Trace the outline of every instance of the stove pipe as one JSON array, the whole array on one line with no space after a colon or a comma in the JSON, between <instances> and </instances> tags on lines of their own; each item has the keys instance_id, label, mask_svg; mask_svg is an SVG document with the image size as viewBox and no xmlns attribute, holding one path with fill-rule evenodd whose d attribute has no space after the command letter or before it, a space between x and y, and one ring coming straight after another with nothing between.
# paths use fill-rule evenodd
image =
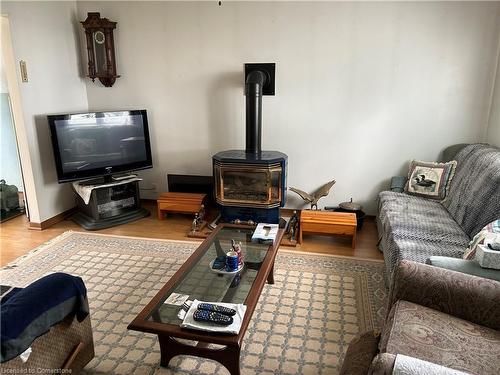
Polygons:
<instances>
[{"instance_id":1,"label":"stove pipe","mask_svg":"<svg viewBox=\"0 0 500 375\"><path fill-rule=\"evenodd\" d=\"M261 153L262 112L262 103L263 87L266 82L266 76L262 71L258 70L249 73L246 78L245 88L246 102L246 153L259 154Z\"/></svg>"}]
</instances>

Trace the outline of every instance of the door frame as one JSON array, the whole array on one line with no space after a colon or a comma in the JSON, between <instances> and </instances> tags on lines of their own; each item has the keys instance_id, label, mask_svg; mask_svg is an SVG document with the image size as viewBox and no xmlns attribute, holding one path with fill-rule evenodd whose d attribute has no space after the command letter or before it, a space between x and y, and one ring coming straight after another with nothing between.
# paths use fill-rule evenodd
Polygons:
<instances>
[{"instance_id":1,"label":"door frame","mask_svg":"<svg viewBox=\"0 0 500 375\"><path fill-rule=\"evenodd\" d=\"M35 181L31 160L28 136L25 124L18 78L17 66L12 43L10 22L7 14L0 14L1 28L0 32L1 40L1 51L2 53L7 86L10 99L10 107L15 130L22 175L24 186L24 194L26 209L26 214L29 221L40 217L36 194Z\"/></svg>"}]
</instances>

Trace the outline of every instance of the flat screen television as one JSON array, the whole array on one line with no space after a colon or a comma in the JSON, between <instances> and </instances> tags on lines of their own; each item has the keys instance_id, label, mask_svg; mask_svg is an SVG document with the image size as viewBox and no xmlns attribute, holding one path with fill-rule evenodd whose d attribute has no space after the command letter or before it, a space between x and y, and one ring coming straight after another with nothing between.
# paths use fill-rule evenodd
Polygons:
<instances>
[{"instance_id":1,"label":"flat screen television","mask_svg":"<svg viewBox=\"0 0 500 375\"><path fill-rule=\"evenodd\" d=\"M128 110L124 111L97 112L59 115L49 115L48 118L58 178L59 183L96 177L109 176L116 174L138 170L152 168L152 161L147 116L146 110Z\"/></svg>"}]
</instances>

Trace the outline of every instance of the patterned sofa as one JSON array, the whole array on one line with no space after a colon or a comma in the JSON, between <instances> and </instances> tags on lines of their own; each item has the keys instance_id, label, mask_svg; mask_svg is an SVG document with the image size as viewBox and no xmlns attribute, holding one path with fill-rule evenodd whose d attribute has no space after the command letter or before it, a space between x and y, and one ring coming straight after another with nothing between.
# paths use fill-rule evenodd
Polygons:
<instances>
[{"instance_id":1,"label":"patterned sofa","mask_svg":"<svg viewBox=\"0 0 500 375\"><path fill-rule=\"evenodd\" d=\"M367 332L356 337L349 346L340 373L341 375L392 374L394 369L397 355L405 355L467 373L481 375L496 375L500 366L500 282L415 262L404 260L396 267L389 299L389 306L385 324L382 333ZM437 372L421 371L417 374L434 374Z\"/></svg>"},{"instance_id":2,"label":"patterned sofa","mask_svg":"<svg viewBox=\"0 0 500 375\"><path fill-rule=\"evenodd\" d=\"M446 198L442 202L397 192L385 191L379 194L379 214L377 218L381 250L383 251L389 285L395 265L402 259L407 259L422 263L432 256L462 257L470 239L486 225L500 216L500 149L484 144L473 144L464 146L455 156L457 167Z\"/></svg>"}]
</instances>

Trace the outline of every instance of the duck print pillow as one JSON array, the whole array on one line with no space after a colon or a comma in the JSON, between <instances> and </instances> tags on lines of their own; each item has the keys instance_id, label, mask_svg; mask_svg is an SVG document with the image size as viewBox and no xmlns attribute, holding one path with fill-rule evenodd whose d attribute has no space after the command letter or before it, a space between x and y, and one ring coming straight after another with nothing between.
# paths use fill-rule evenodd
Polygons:
<instances>
[{"instance_id":1,"label":"duck print pillow","mask_svg":"<svg viewBox=\"0 0 500 375\"><path fill-rule=\"evenodd\" d=\"M437 163L412 160L409 166L408 180L405 187L405 192L409 194L437 200L443 200L446 196L449 186L455 172L456 165L456 161L452 161L445 163Z\"/></svg>"}]
</instances>

